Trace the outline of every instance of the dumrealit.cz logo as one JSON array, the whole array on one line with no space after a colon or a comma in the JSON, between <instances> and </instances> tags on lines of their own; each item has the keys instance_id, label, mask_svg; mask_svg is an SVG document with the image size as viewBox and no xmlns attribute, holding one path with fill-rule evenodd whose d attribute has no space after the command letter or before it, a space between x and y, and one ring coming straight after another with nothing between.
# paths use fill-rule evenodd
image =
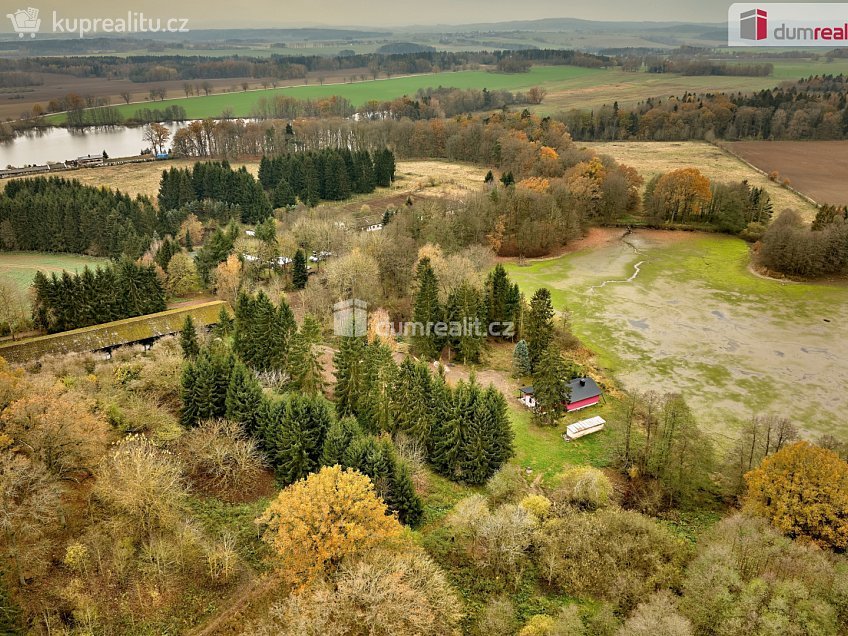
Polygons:
<instances>
[{"instance_id":1,"label":"dumrealit.cz logo","mask_svg":"<svg viewBox=\"0 0 848 636\"><path fill-rule=\"evenodd\" d=\"M189 33L189 18L165 17L150 17L141 12L128 11L125 16L113 17L61 17L55 9L52 13L52 33L78 35L82 38L89 34L101 33ZM32 39L41 31L42 21L39 15L39 9L32 7L25 8L6 15L11 21L13 30L21 39L27 35Z\"/></svg>"},{"instance_id":2,"label":"dumrealit.cz logo","mask_svg":"<svg viewBox=\"0 0 848 636\"><path fill-rule=\"evenodd\" d=\"M848 39L848 3L766 3L760 4L734 3L728 11L728 46L777 46L781 47L802 46L821 46L825 47L844 46Z\"/></svg>"}]
</instances>

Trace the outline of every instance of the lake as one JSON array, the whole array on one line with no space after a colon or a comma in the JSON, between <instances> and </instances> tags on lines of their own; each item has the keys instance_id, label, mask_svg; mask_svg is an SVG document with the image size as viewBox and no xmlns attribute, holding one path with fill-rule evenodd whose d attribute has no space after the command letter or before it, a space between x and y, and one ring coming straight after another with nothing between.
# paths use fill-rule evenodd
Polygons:
<instances>
[{"instance_id":1,"label":"lake","mask_svg":"<svg viewBox=\"0 0 848 636\"><path fill-rule=\"evenodd\" d=\"M106 128L90 128L82 129L50 128L27 132L10 142L0 143L0 167L12 166L19 167L32 164L43 164L49 161L60 162L90 154L100 155L105 150L109 156L113 158L138 155L148 145L143 140L144 126L134 127L119 126ZM189 122L163 124L173 133Z\"/></svg>"}]
</instances>

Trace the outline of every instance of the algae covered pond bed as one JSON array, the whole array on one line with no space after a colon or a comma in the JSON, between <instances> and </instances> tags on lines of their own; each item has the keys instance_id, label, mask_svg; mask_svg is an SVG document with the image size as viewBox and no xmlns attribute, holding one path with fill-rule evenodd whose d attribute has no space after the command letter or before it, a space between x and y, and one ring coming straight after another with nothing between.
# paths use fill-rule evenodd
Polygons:
<instances>
[{"instance_id":1,"label":"algae covered pond bed","mask_svg":"<svg viewBox=\"0 0 848 636\"><path fill-rule=\"evenodd\" d=\"M575 332L598 356L600 363L612 372L627 390L683 393L702 424L715 435L732 434L739 423L756 413L778 413L793 420L807 435L845 432L842 416L848 405L848 333L848 286L783 282L760 278L748 270L748 244L732 237L679 232L637 231L621 239L622 230L597 230L586 247L554 259L536 261L524 266L508 264L509 272L529 297L538 286L550 288L556 310L569 310Z\"/></svg>"}]
</instances>

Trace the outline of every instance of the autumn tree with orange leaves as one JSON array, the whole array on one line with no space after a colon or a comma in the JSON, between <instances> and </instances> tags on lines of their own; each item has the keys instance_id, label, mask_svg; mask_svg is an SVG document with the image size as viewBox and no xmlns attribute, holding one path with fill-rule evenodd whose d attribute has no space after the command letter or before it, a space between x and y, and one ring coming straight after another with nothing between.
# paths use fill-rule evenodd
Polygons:
<instances>
[{"instance_id":1,"label":"autumn tree with orange leaves","mask_svg":"<svg viewBox=\"0 0 848 636\"><path fill-rule=\"evenodd\" d=\"M848 464L831 451L803 441L793 444L766 458L758 468L746 474L748 492L745 504L746 510L766 518L778 529L790 537L808 540L820 546L843 550L848 548Z\"/></svg>"},{"instance_id":2,"label":"autumn tree with orange leaves","mask_svg":"<svg viewBox=\"0 0 848 636\"><path fill-rule=\"evenodd\" d=\"M696 168L683 168L666 173L651 180L646 188L645 197L645 205L646 211L658 217L671 223L679 222L686 223L698 217L712 198L709 179Z\"/></svg>"},{"instance_id":3,"label":"autumn tree with orange leaves","mask_svg":"<svg viewBox=\"0 0 848 636\"><path fill-rule=\"evenodd\" d=\"M337 465L312 474L281 491L256 523L265 526L263 538L276 552L281 572L294 584L304 584L327 572L336 570L345 557L363 553L401 535L402 527L395 517L387 515L387 506L375 493L370 479L351 469L344 470Z\"/></svg>"}]
</instances>

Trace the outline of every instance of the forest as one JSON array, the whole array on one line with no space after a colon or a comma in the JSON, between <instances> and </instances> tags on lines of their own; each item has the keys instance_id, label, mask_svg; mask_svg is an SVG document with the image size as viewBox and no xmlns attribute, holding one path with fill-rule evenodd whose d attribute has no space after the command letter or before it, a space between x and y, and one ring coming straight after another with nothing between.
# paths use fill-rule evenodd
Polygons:
<instances>
[{"instance_id":1,"label":"forest","mask_svg":"<svg viewBox=\"0 0 848 636\"><path fill-rule=\"evenodd\" d=\"M617 102L590 112L574 110L557 115L576 140L605 140L628 139L654 140L727 139L844 139L848 132L848 77L841 74L814 76L783 86L752 93L727 94L721 93L703 95L691 93L668 99L649 99L631 108L620 108Z\"/></svg>"}]
</instances>

